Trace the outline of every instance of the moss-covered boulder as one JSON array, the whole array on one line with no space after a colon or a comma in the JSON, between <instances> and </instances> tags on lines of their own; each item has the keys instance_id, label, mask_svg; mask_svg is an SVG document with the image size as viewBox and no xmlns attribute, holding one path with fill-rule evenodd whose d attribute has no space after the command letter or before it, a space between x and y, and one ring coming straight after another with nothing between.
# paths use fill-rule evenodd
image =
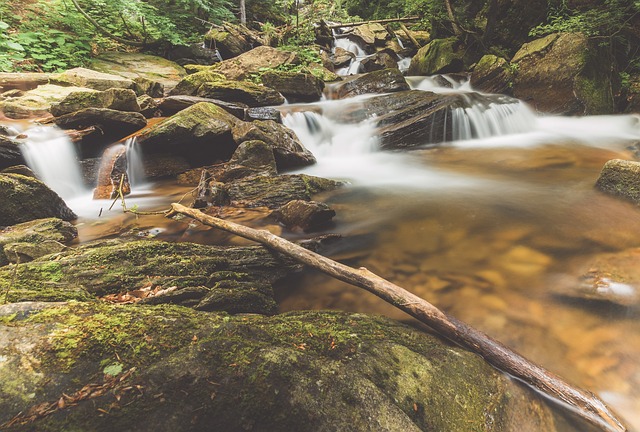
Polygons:
<instances>
[{"instance_id":1,"label":"moss-covered boulder","mask_svg":"<svg viewBox=\"0 0 640 432\"><path fill-rule=\"evenodd\" d=\"M158 108L164 116L170 116L175 114L180 111L198 103L203 102L211 103L222 108L239 119L245 119L245 112L248 108L246 104L227 102L215 99L183 95L172 95L174 96L169 96L159 101Z\"/></svg>"},{"instance_id":2,"label":"moss-covered boulder","mask_svg":"<svg viewBox=\"0 0 640 432\"><path fill-rule=\"evenodd\" d=\"M484 55L478 62L473 69L470 77L470 81L473 88L486 93L498 93L511 95L513 91L514 70L505 59L494 55Z\"/></svg>"},{"instance_id":3,"label":"moss-covered boulder","mask_svg":"<svg viewBox=\"0 0 640 432\"><path fill-rule=\"evenodd\" d=\"M612 113L615 108L611 89L615 87L611 75L610 61L605 53L597 46L597 42L589 40L583 33L556 33L523 45L510 62L517 67L517 74L514 81L513 94L536 108L540 112L571 115L587 115Z\"/></svg>"},{"instance_id":4,"label":"moss-covered boulder","mask_svg":"<svg viewBox=\"0 0 640 432\"><path fill-rule=\"evenodd\" d=\"M70 223L57 218L45 218L14 225L6 228L0 231L0 249L4 249L9 245L18 243L22 245L28 244L33 246L32 252L28 254L24 253L19 254L19 262L23 263L50 253L52 243L57 243L63 246L73 241L78 235L77 229ZM5 251L5 255L0 255L0 266L4 266L10 262L17 262L15 248L11 251ZM49 247L38 250L44 243L48 243Z\"/></svg>"},{"instance_id":5,"label":"moss-covered boulder","mask_svg":"<svg viewBox=\"0 0 640 432\"><path fill-rule=\"evenodd\" d=\"M400 71L396 68L390 68L371 72L337 84L331 88L332 97L342 99L363 94L376 93L386 93L404 91L410 89L409 85Z\"/></svg>"},{"instance_id":6,"label":"moss-covered boulder","mask_svg":"<svg viewBox=\"0 0 640 432\"><path fill-rule=\"evenodd\" d=\"M134 89L135 87L133 80L117 75L104 73L89 69L83 68L74 68L50 77L49 82L56 85L84 87L102 91L114 88Z\"/></svg>"},{"instance_id":7,"label":"moss-covered boulder","mask_svg":"<svg viewBox=\"0 0 640 432\"><path fill-rule=\"evenodd\" d=\"M420 49L412 59L407 75L429 75L460 72L464 70L466 62L465 59L465 49L455 37L450 38L434 40Z\"/></svg>"},{"instance_id":8,"label":"moss-covered boulder","mask_svg":"<svg viewBox=\"0 0 640 432\"><path fill-rule=\"evenodd\" d=\"M313 102L321 99L324 87L324 82L310 73L298 72L274 71L269 71L261 75L261 80L263 84L278 91L290 102Z\"/></svg>"},{"instance_id":9,"label":"moss-covered boulder","mask_svg":"<svg viewBox=\"0 0 640 432\"><path fill-rule=\"evenodd\" d=\"M603 192L632 202L640 206L640 162L615 159L605 163L596 182L595 187Z\"/></svg>"},{"instance_id":10,"label":"moss-covered boulder","mask_svg":"<svg viewBox=\"0 0 640 432\"><path fill-rule=\"evenodd\" d=\"M269 87L248 82L228 80L213 82L206 82L199 87L196 96L222 100L234 103L240 103L245 104L250 107L258 107L283 104L285 101L284 97L276 90Z\"/></svg>"},{"instance_id":11,"label":"moss-covered boulder","mask_svg":"<svg viewBox=\"0 0 640 432\"><path fill-rule=\"evenodd\" d=\"M25 91L34 89L41 85L46 85L49 81L49 77L52 75L48 73L24 72L17 72L13 73L7 72L0 72L0 92L4 92L16 89Z\"/></svg>"},{"instance_id":12,"label":"moss-covered boulder","mask_svg":"<svg viewBox=\"0 0 640 432\"><path fill-rule=\"evenodd\" d=\"M292 130L272 120L258 120L250 122L238 122L234 127L232 131L234 139L238 144L248 141L258 140L264 142L272 148L279 171L299 167L310 165L316 161L314 156L305 148Z\"/></svg>"},{"instance_id":13,"label":"moss-covered boulder","mask_svg":"<svg viewBox=\"0 0 640 432\"><path fill-rule=\"evenodd\" d=\"M28 91L21 95L14 97L8 97L0 102L0 110L5 116L15 119L20 119L47 115L53 103L57 103L63 100L70 94L76 92L91 93L96 92L95 90L77 87L70 87L47 84Z\"/></svg>"},{"instance_id":14,"label":"moss-covered boulder","mask_svg":"<svg viewBox=\"0 0 640 432\"><path fill-rule=\"evenodd\" d=\"M49 111L56 117L89 108L106 108L114 110L124 111L139 112L140 107L137 101L137 94L131 89L112 88L104 91L86 92L88 91L75 91L69 94L58 102L52 103Z\"/></svg>"},{"instance_id":15,"label":"moss-covered boulder","mask_svg":"<svg viewBox=\"0 0 640 432\"><path fill-rule=\"evenodd\" d=\"M0 221L0 226L8 226L41 218L56 217L68 221L73 220L77 217L74 213L57 194L37 179L17 174L0 174Z\"/></svg>"},{"instance_id":16,"label":"moss-covered boulder","mask_svg":"<svg viewBox=\"0 0 640 432\"><path fill-rule=\"evenodd\" d=\"M203 166L222 159L227 160L235 150L237 146L232 137L231 129L239 120L220 107L211 103L200 102L185 109L159 123L153 125L145 130L138 136L138 141L144 153L158 153L166 152L185 157L194 167Z\"/></svg>"},{"instance_id":17,"label":"moss-covered boulder","mask_svg":"<svg viewBox=\"0 0 640 432\"><path fill-rule=\"evenodd\" d=\"M171 95L186 95L194 96L202 84L212 82L226 80L225 76L210 69L212 68L207 68L207 69L188 75L181 80L169 93Z\"/></svg>"},{"instance_id":18,"label":"moss-covered boulder","mask_svg":"<svg viewBox=\"0 0 640 432\"><path fill-rule=\"evenodd\" d=\"M205 44L210 47L217 49L224 60L238 56L248 51L257 46L262 45L261 38L253 31L242 25L235 25L230 23L226 23L222 26L218 27L213 27L205 36Z\"/></svg>"},{"instance_id":19,"label":"moss-covered boulder","mask_svg":"<svg viewBox=\"0 0 640 432\"><path fill-rule=\"evenodd\" d=\"M259 46L234 58L229 59L212 66L212 69L224 75L230 80L243 80L249 78L252 74L262 72L266 69L271 69L290 64L298 64L300 61L296 53L282 50L266 46Z\"/></svg>"},{"instance_id":20,"label":"moss-covered boulder","mask_svg":"<svg viewBox=\"0 0 640 432\"><path fill-rule=\"evenodd\" d=\"M556 430L554 418L536 395L524 391L517 383L487 365L481 358L425 333L387 319L339 312L296 312L273 317L255 316L235 316L198 312L178 307L118 306L96 303L72 303L45 308L40 304L0 306L0 349L4 356L0 366L0 421L4 430L179 431L299 431L303 430L352 431L459 431Z\"/></svg>"}]
</instances>

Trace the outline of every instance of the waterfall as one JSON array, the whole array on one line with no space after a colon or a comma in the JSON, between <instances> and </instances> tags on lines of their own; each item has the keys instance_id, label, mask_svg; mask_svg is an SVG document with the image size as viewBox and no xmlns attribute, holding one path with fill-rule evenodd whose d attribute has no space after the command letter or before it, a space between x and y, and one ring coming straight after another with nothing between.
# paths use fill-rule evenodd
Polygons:
<instances>
[{"instance_id":1,"label":"waterfall","mask_svg":"<svg viewBox=\"0 0 640 432\"><path fill-rule=\"evenodd\" d=\"M127 175L132 188L144 184L146 179L141 149L137 141L137 137L135 136L127 139L124 144L126 149L127 169Z\"/></svg>"},{"instance_id":2,"label":"waterfall","mask_svg":"<svg viewBox=\"0 0 640 432\"><path fill-rule=\"evenodd\" d=\"M341 76L346 76L359 73L361 61L369 55L356 43L345 37L337 37L334 33L334 47L333 45L334 53L336 48L341 48L355 55L355 58L351 62L349 66L337 70L336 73Z\"/></svg>"},{"instance_id":3,"label":"waterfall","mask_svg":"<svg viewBox=\"0 0 640 432\"><path fill-rule=\"evenodd\" d=\"M28 165L40 179L63 198L73 198L86 192L74 145L65 133L57 128L39 126L29 129L24 133L29 136L20 147L24 157Z\"/></svg>"},{"instance_id":4,"label":"waterfall","mask_svg":"<svg viewBox=\"0 0 640 432\"><path fill-rule=\"evenodd\" d=\"M454 141L460 141L527 132L534 130L537 120L536 116L528 106L521 101L513 99L512 103L486 103L472 102L470 106L465 108L459 107L452 109L452 137Z\"/></svg>"}]
</instances>

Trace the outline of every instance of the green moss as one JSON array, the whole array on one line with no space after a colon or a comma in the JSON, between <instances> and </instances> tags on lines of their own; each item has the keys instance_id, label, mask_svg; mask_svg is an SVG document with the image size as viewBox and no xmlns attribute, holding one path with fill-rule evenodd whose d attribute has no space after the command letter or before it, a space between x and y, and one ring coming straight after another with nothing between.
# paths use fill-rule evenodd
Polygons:
<instances>
[{"instance_id":1,"label":"green moss","mask_svg":"<svg viewBox=\"0 0 640 432\"><path fill-rule=\"evenodd\" d=\"M171 92L172 95L195 95L199 87L204 83L221 81L222 80L227 80L225 76L214 71L209 68L190 74L182 79Z\"/></svg>"}]
</instances>

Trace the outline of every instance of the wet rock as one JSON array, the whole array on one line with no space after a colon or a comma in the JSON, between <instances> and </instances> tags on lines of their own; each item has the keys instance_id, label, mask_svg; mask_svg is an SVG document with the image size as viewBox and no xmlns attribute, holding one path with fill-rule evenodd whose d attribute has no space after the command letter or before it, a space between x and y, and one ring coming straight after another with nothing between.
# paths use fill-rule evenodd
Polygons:
<instances>
[{"instance_id":1,"label":"wet rock","mask_svg":"<svg viewBox=\"0 0 640 432\"><path fill-rule=\"evenodd\" d=\"M640 162L615 159L605 163L596 182L595 187L603 192L632 202L636 204L640 204Z\"/></svg>"},{"instance_id":2,"label":"wet rock","mask_svg":"<svg viewBox=\"0 0 640 432\"><path fill-rule=\"evenodd\" d=\"M65 114L55 118L54 123L62 129L82 129L94 126L101 129L115 141L130 134L141 129L147 125L147 121L142 113L122 111L106 108L87 108Z\"/></svg>"},{"instance_id":3,"label":"wet rock","mask_svg":"<svg viewBox=\"0 0 640 432\"><path fill-rule=\"evenodd\" d=\"M238 431L247 429L278 432L303 430L414 431L422 430L461 431L473 428L491 432L525 428L550 432L557 431L552 413L536 395L486 364L480 357L443 341L432 335L384 318L338 312L294 312L273 317L243 316L199 312L180 307L135 305L123 307L101 303L73 303L42 309L42 304L32 307L1 306L0 313L9 307L17 316L0 324L0 346L5 356L0 366L0 389L5 396L0 402L0 422L21 424L31 407L52 407L47 416L35 416L27 425L33 429L172 431L213 430ZM109 415L95 416L96 407L109 407ZM31 319L22 319L26 308Z\"/></svg>"},{"instance_id":4,"label":"wet rock","mask_svg":"<svg viewBox=\"0 0 640 432\"><path fill-rule=\"evenodd\" d=\"M353 27L349 33L350 37L353 37L364 44L369 46L367 50L371 52L375 50L375 46L384 46L386 41L392 37L386 29L385 27L378 23L369 23Z\"/></svg>"},{"instance_id":5,"label":"wet rock","mask_svg":"<svg viewBox=\"0 0 640 432\"><path fill-rule=\"evenodd\" d=\"M241 165L245 167L251 168L266 175L277 175L277 170L276 159L274 153L274 148L263 141L257 140L249 140L241 143L232 156L229 162L230 165Z\"/></svg>"},{"instance_id":6,"label":"wet rock","mask_svg":"<svg viewBox=\"0 0 640 432\"><path fill-rule=\"evenodd\" d=\"M514 74L507 61L503 58L492 55L484 55L473 69L470 79L473 88L486 93L493 93L512 94Z\"/></svg>"},{"instance_id":7,"label":"wet rock","mask_svg":"<svg viewBox=\"0 0 640 432\"><path fill-rule=\"evenodd\" d=\"M77 229L70 223L57 218L48 218L46 219L39 219L10 226L0 231L0 248L3 248L10 244L31 245L33 250L30 254L31 259L25 259L25 257L21 257L20 262L22 263L47 254L46 250L38 250L39 246L46 242L50 245L55 243L63 246L73 241L78 235ZM7 265L16 254L10 253L11 254L0 255L0 266Z\"/></svg>"},{"instance_id":8,"label":"wet rock","mask_svg":"<svg viewBox=\"0 0 640 432\"><path fill-rule=\"evenodd\" d=\"M50 84L65 86L72 86L90 88L95 90L104 91L112 88L133 89L135 88L134 82L130 79L124 78L118 75L104 73L89 69L83 68L75 68L63 72L57 75L52 75L49 80Z\"/></svg>"},{"instance_id":9,"label":"wet rock","mask_svg":"<svg viewBox=\"0 0 640 432\"><path fill-rule=\"evenodd\" d=\"M324 203L314 201L292 200L272 213L276 220L290 229L299 228L306 232L316 231L327 226L331 220L336 214L334 210Z\"/></svg>"},{"instance_id":10,"label":"wet rock","mask_svg":"<svg viewBox=\"0 0 640 432\"><path fill-rule=\"evenodd\" d=\"M373 55L366 58L361 61L361 70L365 72L371 72L379 70L387 69L391 69L398 68L398 58L397 54L393 51L389 49L387 49L378 52Z\"/></svg>"},{"instance_id":11,"label":"wet rock","mask_svg":"<svg viewBox=\"0 0 640 432\"><path fill-rule=\"evenodd\" d=\"M295 72L271 71L265 73L260 77L263 84L278 91L290 102L312 102L320 100L324 87L324 82L313 75L309 73Z\"/></svg>"},{"instance_id":12,"label":"wet rock","mask_svg":"<svg viewBox=\"0 0 640 432\"><path fill-rule=\"evenodd\" d=\"M93 199L113 199L121 195L125 196L131 193L131 189L127 173L127 163L126 146L119 144L108 147L103 153L97 179L97 184L93 192Z\"/></svg>"},{"instance_id":13,"label":"wet rock","mask_svg":"<svg viewBox=\"0 0 640 432\"><path fill-rule=\"evenodd\" d=\"M136 112L140 112L140 107L137 101L137 96L133 90L126 89L113 88L105 91L96 91L92 92L84 91L75 91L69 94L58 102L52 103L49 111L56 117L82 110L86 108L106 108L114 110Z\"/></svg>"},{"instance_id":14,"label":"wet rock","mask_svg":"<svg viewBox=\"0 0 640 432\"><path fill-rule=\"evenodd\" d=\"M19 143L10 138L0 135L0 172L6 168L11 167L17 165L25 164L25 160L19 147Z\"/></svg>"},{"instance_id":15,"label":"wet rock","mask_svg":"<svg viewBox=\"0 0 640 432\"><path fill-rule=\"evenodd\" d=\"M26 91L34 89L41 85L48 84L51 74L47 73L35 73L21 72L19 73L0 73L0 88L2 92L15 89L23 91Z\"/></svg>"},{"instance_id":16,"label":"wet rock","mask_svg":"<svg viewBox=\"0 0 640 432\"><path fill-rule=\"evenodd\" d=\"M348 66L351 62L351 61L355 59L355 54L345 49L340 47L336 47L333 53L330 58L332 64L334 69L337 69Z\"/></svg>"},{"instance_id":17,"label":"wet rock","mask_svg":"<svg viewBox=\"0 0 640 432\"><path fill-rule=\"evenodd\" d=\"M168 153L151 153L149 154L144 154L143 159L144 177L151 180L156 179L172 178L190 169L190 165L184 157Z\"/></svg>"},{"instance_id":18,"label":"wet rock","mask_svg":"<svg viewBox=\"0 0 640 432\"><path fill-rule=\"evenodd\" d=\"M255 107L246 109L244 119L245 121L266 120L270 120L282 124L282 117L281 113L278 109L269 107Z\"/></svg>"},{"instance_id":19,"label":"wet rock","mask_svg":"<svg viewBox=\"0 0 640 432\"><path fill-rule=\"evenodd\" d=\"M217 160L227 160L235 150L237 145L233 140L231 129L239 120L221 108L213 104L205 102L200 102L185 109L159 123L153 125L142 132L138 137L138 142L144 153L169 153L185 157L192 166L203 166L212 163Z\"/></svg>"},{"instance_id":20,"label":"wet rock","mask_svg":"<svg viewBox=\"0 0 640 432\"><path fill-rule=\"evenodd\" d=\"M417 51L417 55L413 56L407 75L430 75L452 73L463 71L467 62L465 59L465 50L456 37L434 40Z\"/></svg>"},{"instance_id":21,"label":"wet rock","mask_svg":"<svg viewBox=\"0 0 640 432\"><path fill-rule=\"evenodd\" d=\"M272 148L279 171L292 168L310 165L316 161L314 156L305 148L292 130L278 123L268 120L264 121L259 120L250 122L237 123L233 129L233 136L235 141L240 144L246 141L258 140L264 142Z\"/></svg>"},{"instance_id":22,"label":"wet rock","mask_svg":"<svg viewBox=\"0 0 640 432\"><path fill-rule=\"evenodd\" d=\"M201 177L198 186L195 199L192 205L193 208L205 208L211 206L216 206L216 207L228 205L230 204L230 199L222 182L216 181L207 169L201 171Z\"/></svg>"},{"instance_id":23,"label":"wet rock","mask_svg":"<svg viewBox=\"0 0 640 432\"><path fill-rule=\"evenodd\" d=\"M358 95L372 93L385 93L409 90L409 86L401 72L397 68L381 70L362 75L355 78L335 85L332 89L333 95L338 98L342 99Z\"/></svg>"},{"instance_id":24,"label":"wet rock","mask_svg":"<svg viewBox=\"0 0 640 432\"><path fill-rule=\"evenodd\" d=\"M524 44L511 61L519 69L514 81L513 93L516 97L530 104L540 112L570 115L588 115L612 113L614 105L611 94L612 83L610 63L595 41L591 41L582 33L558 33Z\"/></svg>"},{"instance_id":25,"label":"wet rock","mask_svg":"<svg viewBox=\"0 0 640 432\"><path fill-rule=\"evenodd\" d=\"M225 23L220 27L213 27L205 36L205 43L207 46L214 47L221 53L222 59L226 60L240 55L251 50L257 46L262 45L261 37L253 31L242 25L236 25L229 23Z\"/></svg>"},{"instance_id":26,"label":"wet rock","mask_svg":"<svg viewBox=\"0 0 640 432\"><path fill-rule=\"evenodd\" d=\"M201 85L197 91L197 96L206 98L219 99L230 102L246 104L250 107L258 107L283 104L285 100L281 94L276 90L268 87L247 82L227 80L214 82L207 82Z\"/></svg>"},{"instance_id":27,"label":"wet rock","mask_svg":"<svg viewBox=\"0 0 640 432\"><path fill-rule=\"evenodd\" d=\"M41 218L56 217L68 221L78 218L73 212L57 194L40 181L36 179L17 174L0 174L0 208L0 226L8 226Z\"/></svg>"},{"instance_id":28,"label":"wet rock","mask_svg":"<svg viewBox=\"0 0 640 432\"><path fill-rule=\"evenodd\" d=\"M245 111L248 107L244 104L228 102L219 100L194 96L178 95L167 97L161 100L158 107L162 113L166 116L175 114L180 111L198 103L203 102L212 103L222 108L239 119L244 119L245 115Z\"/></svg>"},{"instance_id":29,"label":"wet rock","mask_svg":"<svg viewBox=\"0 0 640 432\"><path fill-rule=\"evenodd\" d=\"M23 164L19 164L21 165L16 165L3 169L0 173L9 174L17 174L33 178L37 178L36 174L27 166Z\"/></svg>"},{"instance_id":30,"label":"wet rock","mask_svg":"<svg viewBox=\"0 0 640 432\"><path fill-rule=\"evenodd\" d=\"M213 70L224 75L230 80L243 80L249 78L252 73L258 73L267 68L274 68L289 64L299 64L299 59L296 53L281 50L266 46L260 46L229 60L224 61L212 66Z\"/></svg>"},{"instance_id":31,"label":"wet rock","mask_svg":"<svg viewBox=\"0 0 640 432\"><path fill-rule=\"evenodd\" d=\"M200 86L206 83L214 82L226 80L225 76L212 70L210 67L206 69L186 76L169 92L169 95L180 95L195 96Z\"/></svg>"}]
</instances>

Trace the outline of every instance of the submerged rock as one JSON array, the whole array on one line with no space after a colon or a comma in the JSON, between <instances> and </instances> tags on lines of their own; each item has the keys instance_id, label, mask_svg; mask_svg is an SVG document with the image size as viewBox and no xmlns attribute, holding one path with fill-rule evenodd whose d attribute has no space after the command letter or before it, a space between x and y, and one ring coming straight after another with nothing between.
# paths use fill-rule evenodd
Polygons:
<instances>
[{"instance_id":1,"label":"submerged rock","mask_svg":"<svg viewBox=\"0 0 640 432\"><path fill-rule=\"evenodd\" d=\"M189 431L212 430L296 431L303 430L360 431L501 431L522 429L556 431L554 417L540 399L482 361L480 357L446 343L433 336L384 318L337 312L299 312L270 317L202 313L179 307L137 306L124 307L95 303L73 303L45 308L36 302L22 307L0 306L0 348L4 354L0 369L0 422L5 430L84 430ZM108 411L110 415L96 415L96 409Z\"/></svg>"},{"instance_id":2,"label":"submerged rock","mask_svg":"<svg viewBox=\"0 0 640 432\"><path fill-rule=\"evenodd\" d=\"M635 204L640 205L640 162L615 159L605 163L596 182L595 187L605 193L625 199Z\"/></svg>"}]
</instances>

